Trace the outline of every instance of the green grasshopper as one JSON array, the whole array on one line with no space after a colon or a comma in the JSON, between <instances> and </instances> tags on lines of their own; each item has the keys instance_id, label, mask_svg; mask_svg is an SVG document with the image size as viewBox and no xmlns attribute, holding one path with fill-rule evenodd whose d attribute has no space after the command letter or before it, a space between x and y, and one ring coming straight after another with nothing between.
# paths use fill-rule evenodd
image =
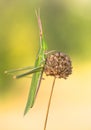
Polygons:
<instances>
[{"instance_id":1,"label":"green grasshopper","mask_svg":"<svg viewBox=\"0 0 91 130\"><path fill-rule=\"evenodd\" d=\"M37 11L36 14L36 15L38 19L38 21L40 32L40 46L37 57L35 63L34 68L29 72L24 75L31 73L34 73L32 78L31 85L29 93L28 99L24 113L24 116L26 114L29 109L29 108L33 107L34 102L38 91L39 89L40 84L43 73L43 67L45 63L46 56L45 53L47 50L47 45L45 41L44 40L42 29L42 26L40 18L40 13L39 15Z\"/></svg>"},{"instance_id":2,"label":"green grasshopper","mask_svg":"<svg viewBox=\"0 0 91 130\"><path fill-rule=\"evenodd\" d=\"M47 45L44 39L43 33L42 30L42 26L40 18L40 14L39 9L37 12L36 10L36 14L38 21L38 22L40 33L40 46L37 56L34 67L33 68L31 67L27 67L14 70L6 71L4 72L7 73L13 73L17 71L20 71L29 69L31 70L27 72L13 77L16 78L20 78L26 76L30 74L34 74L33 75L30 88L29 94L27 102L24 113L24 116L28 111L29 109L33 107L36 96L38 92L39 88L43 73L43 70L45 63L47 49Z\"/></svg>"}]
</instances>

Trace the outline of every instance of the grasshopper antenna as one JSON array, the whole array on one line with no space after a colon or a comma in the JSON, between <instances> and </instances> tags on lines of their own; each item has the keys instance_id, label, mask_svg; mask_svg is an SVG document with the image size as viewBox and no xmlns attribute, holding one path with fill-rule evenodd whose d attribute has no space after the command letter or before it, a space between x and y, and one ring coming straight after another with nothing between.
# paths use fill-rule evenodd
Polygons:
<instances>
[{"instance_id":1,"label":"grasshopper antenna","mask_svg":"<svg viewBox=\"0 0 91 130\"><path fill-rule=\"evenodd\" d=\"M40 7L37 11L36 9L35 12L38 22L38 24L40 32L40 36L41 38L43 33L42 29L42 25L40 17Z\"/></svg>"}]
</instances>

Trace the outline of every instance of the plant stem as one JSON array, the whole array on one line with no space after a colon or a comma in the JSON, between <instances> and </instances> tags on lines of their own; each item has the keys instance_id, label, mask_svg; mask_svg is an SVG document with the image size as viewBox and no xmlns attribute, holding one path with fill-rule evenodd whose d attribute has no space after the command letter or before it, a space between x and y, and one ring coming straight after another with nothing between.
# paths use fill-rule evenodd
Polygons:
<instances>
[{"instance_id":1,"label":"plant stem","mask_svg":"<svg viewBox=\"0 0 91 130\"><path fill-rule=\"evenodd\" d=\"M49 112L49 110L50 106L53 93L55 81L56 79L56 77L54 77L54 78L51 91L48 104L46 116L44 127L44 130L46 130L47 123Z\"/></svg>"}]
</instances>

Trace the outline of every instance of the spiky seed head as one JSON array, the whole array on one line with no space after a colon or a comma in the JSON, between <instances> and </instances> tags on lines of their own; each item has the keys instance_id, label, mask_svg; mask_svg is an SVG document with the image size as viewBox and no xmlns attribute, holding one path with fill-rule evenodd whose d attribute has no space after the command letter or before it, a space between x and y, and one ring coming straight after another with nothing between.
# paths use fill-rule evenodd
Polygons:
<instances>
[{"instance_id":1,"label":"spiky seed head","mask_svg":"<svg viewBox=\"0 0 91 130\"><path fill-rule=\"evenodd\" d=\"M66 55L66 54L59 52L55 52L47 56L45 65L44 69L44 73L45 72L47 76L54 76L58 78L62 78L66 79L72 72L72 68L71 61L69 57L69 56Z\"/></svg>"}]
</instances>

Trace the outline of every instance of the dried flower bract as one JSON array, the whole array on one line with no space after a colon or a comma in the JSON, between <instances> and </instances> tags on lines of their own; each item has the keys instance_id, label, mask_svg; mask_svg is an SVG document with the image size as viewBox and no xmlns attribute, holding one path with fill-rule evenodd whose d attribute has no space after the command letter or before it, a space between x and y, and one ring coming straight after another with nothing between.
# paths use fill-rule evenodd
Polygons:
<instances>
[{"instance_id":1,"label":"dried flower bract","mask_svg":"<svg viewBox=\"0 0 91 130\"><path fill-rule=\"evenodd\" d=\"M72 72L72 68L71 61L69 57L70 56L68 56L65 54L60 52L56 52L47 56L45 65L44 69L44 73L45 72L47 76L54 76L58 78L62 78L66 79Z\"/></svg>"}]
</instances>

